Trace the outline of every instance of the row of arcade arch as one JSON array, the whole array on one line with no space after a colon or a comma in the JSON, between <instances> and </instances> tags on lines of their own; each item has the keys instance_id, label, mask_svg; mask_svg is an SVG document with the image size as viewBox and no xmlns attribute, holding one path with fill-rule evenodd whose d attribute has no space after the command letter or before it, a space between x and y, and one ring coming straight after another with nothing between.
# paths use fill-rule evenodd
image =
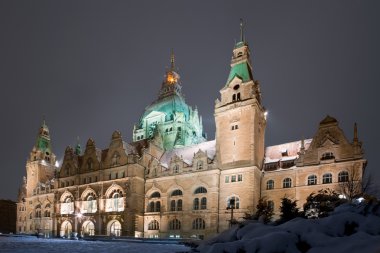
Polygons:
<instances>
[{"instance_id":1,"label":"row of arcade arch","mask_svg":"<svg viewBox=\"0 0 380 253\"><path fill-rule=\"evenodd\" d=\"M95 224L92 220L87 220L82 223L81 228L79 232L81 237L86 236L94 236L95 234ZM112 220L108 222L107 227L107 235L110 236L121 236L122 227L120 222L117 220ZM60 237L69 238L72 236L73 230L73 226L71 222L67 220L61 224L60 231Z\"/></svg>"}]
</instances>

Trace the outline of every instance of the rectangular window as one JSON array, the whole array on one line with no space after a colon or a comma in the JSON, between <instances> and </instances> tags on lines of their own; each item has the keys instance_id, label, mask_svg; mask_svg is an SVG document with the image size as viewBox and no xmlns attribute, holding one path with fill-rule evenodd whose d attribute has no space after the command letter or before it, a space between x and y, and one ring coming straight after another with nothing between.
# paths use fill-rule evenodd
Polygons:
<instances>
[{"instance_id":1,"label":"rectangular window","mask_svg":"<svg viewBox=\"0 0 380 253\"><path fill-rule=\"evenodd\" d=\"M225 176L225 183L229 183L229 176Z\"/></svg>"},{"instance_id":2,"label":"rectangular window","mask_svg":"<svg viewBox=\"0 0 380 253\"><path fill-rule=\"evenodd\" d=\"M118 172L116 172L115 175L115 179L118 179Z\"/></svg>"},{"instance_id":3,"label":"rectangular window","mask_svg":"<svg viewBox=\"0 0 380 253\"><path fill-rule=\"evenodd\" d=\"M242 174L239 174L238 177L238 181L242 181Z\"/></svg>"},{"instance_id":4,"label":"rectangular window","mask_svg":"<svg viewBox=\"0 0 380 253\"><path fill-rule=\"evenodd\" d=\"M95 182L99 181L98 180L97 176L95 176Z\"/></svg>"},{"instance_id":5,"label":"rectangular window","mask_svg":"<svg viewBox=\"0 0 380 253\"><path fill-rule=\"evenodd\" d=\"M234 176L231 176L231 182L236 182L236 175L232 175Z\"/></svg>"},{"instance_id":6,"label":"rectangular window","mask_svg":"<svg viewBox=\"0 0 380 253\"><path fill-rule=\"evenodd\" d=\"M123 171L122 176L124 179L125 175L125 171Z\"/></svg>"}]
</instances>

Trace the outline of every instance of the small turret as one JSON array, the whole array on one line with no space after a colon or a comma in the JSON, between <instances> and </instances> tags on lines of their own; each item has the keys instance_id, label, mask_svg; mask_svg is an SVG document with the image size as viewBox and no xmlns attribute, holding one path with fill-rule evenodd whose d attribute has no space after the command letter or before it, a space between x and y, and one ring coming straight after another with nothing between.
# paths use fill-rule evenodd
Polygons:
<instances>
[{"instance_id":1,"label":"small turret","mask_svg":"<svg viewBox=\"0 0 380 253\"><path fill-rule=\"evenodd\" d=\"M80 143L79 142L79 137L77 137L77 143L75 147L75 155L79 156L79 154L80 156L82 152Z\"/></svg>"}]
</instances>

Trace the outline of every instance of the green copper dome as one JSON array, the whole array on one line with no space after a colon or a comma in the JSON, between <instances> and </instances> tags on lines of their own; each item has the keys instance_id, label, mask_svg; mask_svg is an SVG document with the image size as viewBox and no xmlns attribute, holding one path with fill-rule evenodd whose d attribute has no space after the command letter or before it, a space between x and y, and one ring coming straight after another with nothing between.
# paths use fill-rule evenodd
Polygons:
<instances>
[{"instance_id":1,"label":"green copper dome","mask_svg":"<svg viewBox=\"0 0 380 253\"><path fill-rule=\"evenodd\" d=\"M174 119L175 115L179 112L183 113L186 121L190 118L190 109L182 97L176 94L173 94L173 95L165 97L161 99L157 100L150 105L146 107L145 111L140 120L139 126L142 127L144 119L151 113L155 111L156 112L161 112L165 114L165 121L169 121Z\"/></svg>"},{"instance_id":2,"label":"green copper dome","mask_svg":"<svg viewBox=\"0 0 380 253\"><path fill-rule=\"evenodd\" d=\"M203 130L202 121L198 114L198 110L193 108L186 103L181 91L181 86L179 83L180 75L175 71L174 62L174 56L172 53L171 60L171 68L167 71L159 93L158 99L144 109L145 110L137 126L135 126L133 134L133 140L138 141L155 137L161 138L162 147L167 150L179 147L196 144L205 141Z\"/></svg>"}]
</instances>

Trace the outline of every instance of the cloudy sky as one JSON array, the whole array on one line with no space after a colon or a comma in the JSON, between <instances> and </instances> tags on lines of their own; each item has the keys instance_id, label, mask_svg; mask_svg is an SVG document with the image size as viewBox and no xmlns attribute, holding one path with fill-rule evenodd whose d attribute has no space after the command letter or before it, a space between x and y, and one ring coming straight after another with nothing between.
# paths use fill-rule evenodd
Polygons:
<instances>
[{"instance_id":1,"label":"cloudy sky","mask_svg":"<svg viewBox=\"0 0 380 253\"><path fill-rule=\"evenodd\" d=\"M264 104L269 112L266 140L267 146L311 137L316 133L319 122L328 114L337 118L348 139L352 141L354 121L358 123L359 132L368 160L367 172L380 181L380 168L375 164L378 147L380 123L377 101L380 79L379 63L380 55L380 1L374 1L133 1L15 1L1 0L0 5L0 106L2 143L0 147L0 197L16 200L18 187L25 173L25 161L35 142L38 130L44 115L51 132L54 152L61 161L66 145L75 145L78 135L83 146L91 136L99 148L106 148L114 130L121 130L125 141L131 141L133 124L137 122L145 107L156 98L166 69L169 65L170 48L174 48L184 93L189 104L199 108L209 140L215 135L214 102L227 79L231 54L235 39L239 39L239 19L244 18L246 25L246 35L253 57L254 78L260 80Z\"/></svg>"}]
</instances>

